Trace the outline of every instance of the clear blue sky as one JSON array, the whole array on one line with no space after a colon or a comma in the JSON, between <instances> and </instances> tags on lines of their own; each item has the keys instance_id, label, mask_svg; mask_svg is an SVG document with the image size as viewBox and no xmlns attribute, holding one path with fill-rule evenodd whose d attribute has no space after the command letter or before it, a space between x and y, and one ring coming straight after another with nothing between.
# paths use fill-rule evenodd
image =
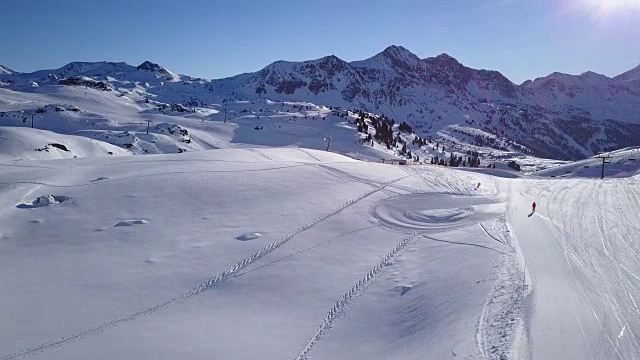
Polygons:
<instances>
[{"instance_id":1,"label":"clear blue sky","mask_svg":"<svg viewBox=\"0 0 640 360\"><path fill-rule=\"evenodd\" d=\"M17 71L28 71L56 68L72 61L124 61L133 65L149 60L160 64L175 72L207 78L218 78L258 70L276 60L308 60L334 54L347 61L364 59L378 53L391 44L402 45L422 58L447 53L469 67L498 70L517 83L557 71L577 74L590 70L612 76L639 65L640 53L640 0L323 0L181 0L3 0L0 5L0 63ZM604 8L597 2L614 4Z\"/></svg>"}]
</instances>

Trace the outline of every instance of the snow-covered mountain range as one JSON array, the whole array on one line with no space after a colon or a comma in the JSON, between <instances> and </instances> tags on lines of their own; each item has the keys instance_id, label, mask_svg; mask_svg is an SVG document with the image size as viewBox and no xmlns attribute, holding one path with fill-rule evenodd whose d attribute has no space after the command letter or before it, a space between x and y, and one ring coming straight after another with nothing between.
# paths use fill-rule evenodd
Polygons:
<instances>
[{"instance_id":1,"label":"snow-covered mountain range","mask_svg":"<svg viewBox=\"0 0 640 360\"><path fill-rule=\"evenodd\" d=\"M74 62L59 69L20 73L0 66L0 285L0 360L34 357L45 359L355 359L636 359L640 353L638 291L640 287L640 229L636 224L640 201L640 145L589 157L594 151L638 142L638 68L612 78L592 73L575 76L557 73L516 86L498 72L468 69L446 54L422 60L401 47L391 47L370 59L348 63L333 56L301 63L277 62L258 72L214 81L176 74L155 63ZM530 157L584 158L575 162Z\"/></svg>"},{"instance_id":2,"label":"snow-covered mountain range","mask_svg":"<svg viewBox=\"0 0 640 360\"><path fill-rule=\"evenodd\" d=\"M506 150L513 150L534 156L559 159L581 159L601 151L639 145L640 119L640 66L613 78L589 72L577 76L558 73L516 85L497 71L470 69L446 54L422 59L401 46L390 46L379 54L361 61L346 62L335 56L301 62L277 61L254 73L247 73L223 79L209 80L175 74L161 66L147 61L136 67L120 62L75 62L53 70L42 70L30 73L18 73L4 67L0 68L0 84L13 91L38 92L42 86L79 85L108 91L115 90L134 101L152 101L189 108L243 101L307 102L333 108L362 110L390 118L397 123L405 121L413 127L415 133L423 138L439 139L445 133L451 141L473 146L483 146Z\"/></svg>"}]
</instances>

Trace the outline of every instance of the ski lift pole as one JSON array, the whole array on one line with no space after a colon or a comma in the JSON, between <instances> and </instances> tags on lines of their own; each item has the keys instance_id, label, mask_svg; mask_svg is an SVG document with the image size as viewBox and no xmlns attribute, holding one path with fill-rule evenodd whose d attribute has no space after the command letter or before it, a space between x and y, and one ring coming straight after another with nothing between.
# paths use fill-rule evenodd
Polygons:
<instances>
[{"instance_id":1,"label":"ski lift pole","mask_svg":"<svg viewBox=\"0 0 640 360\"><path fill-rule=\"evenodd\" d=\"M604 179L604 177L605 163L609 163L611 162L606 160L613 158L612 157L610 154L604 155L606 154L602 154L598 157L602 159L601 175L601 179Z\"/></svg>"},{"instance_id":2,"label":"ski lift pole","mask_svg":"<svg viewBox=\"0 0 640 360\"><path fill-rule=\"evenodd\" d=\"M148 124L146 134L148 135L149 133L149 129L151 121L152 122L149 118L147 121L147 126Z\"/></svg>"},{"instance_id":3,"label":"ski lift pole","mask_svg":"<svg viewBox=\"0 0 640 360\"><path fill-rule=\"evenodd\" d=\"M327 137L329 138L326 138L323 140L327 141L327 146L326 151L329 151L330 141L331 143L331 137Z\"/></svg>"}]
</instances>

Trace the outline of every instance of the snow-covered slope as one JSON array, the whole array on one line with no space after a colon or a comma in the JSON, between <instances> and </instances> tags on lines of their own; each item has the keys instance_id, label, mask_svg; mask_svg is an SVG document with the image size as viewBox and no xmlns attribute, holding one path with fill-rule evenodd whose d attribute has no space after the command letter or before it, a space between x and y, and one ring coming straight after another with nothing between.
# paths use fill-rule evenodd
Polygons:
<instances>
[{"instance_id":1,"label":"snow-covered slope","mask_svg":"<svg viewBox=\"0 0 640 360\"><path fill-rule=\"evenodd\" d=\"M181 80L179 76L171 72L159 65L148 61L143 62L143 63L136 67L137 70L144 71L151 73L158 77L166 78L168 80L176 81Z\"/></svg>"},{"instance_id":2,"label":"snow-covered slope","mask_svg":"<svg viewBox=\"0 0 640 360\"><path fill-rule=\"evenodd\" d=\"M118 156L132 155L129 151L120 147L103 142L79 136L65 135L43 130L19 127L0 127L0 160L33 159L57 159L83 157Z\"/></svg>"},{"instance_id":3,"label":"snow-covered slope","mask_svg":"<svg viewBox=\"0 0 640 360\"><path fill-rule=\"evenodd\" d=\"M14 71L4 66L0 65L0 75L10 75L14 73Z\"/></svg>"},{"instance_id":4,"label":"snow-covered slope","mask_svg":"<svg viewBox=\"0 0 640 360\"><path fill-rule=\"evenodd\" d=\"M638 258L638 240L640 233L637 222L639 200L640 176L618 179L579 179L517 180L512 182L507 203L507 218L526 260L527 283L531 291L532 312L528 314L528 358L539 359L636 359L640 351L640 344L636 335L640 326L637 301L640 284L640 262ZM531 213L531 204L535 200L537 204L536 213Z\"/></svg>"},{"instance_id":5,"label":"snow-covered slope","mask_svg":"<svg viewBox=\"0 0 640 360\"><path fill-rule=\"evenodd\" d=\"M238 101L187 108L181 106L174 109L170 106L138 95L123 87L108 91L72 86L42 86L35 92L23 92L0 88L0 113L0 125L30 127L33 113L34 127L64 134L83 136L116 145L129 150L135 154L172 153L234 147L295 146L319 149L329 149L358 158L395 158L396 150L386 148L379 144L365 145L356 131L355 114L305 102L273 102L265 99L253 102Z\"/></svg>"},{"instance_id":6,"label":"snow-covered slope","mask_svg":"<svg viewBox=\"0 0 640 360\"><path fill-rule=\"evenodd\" d=\"M505 313L518 314L522 294L517 257L505 228L496 182L489 177L433 167L426 171L361 162L328 152L290 148L286 149L226 149L176 155L150 155L142 157L0 162L3 169L0 184L0 279L6 291L0 290L0 356L5 360L31 355L52 359L73 358L143 358L166 359L187 356L192 359L219 358L368 358L373 359L441 357L454 353L475 359L485 350L497 355L508 352L520 331ZM482 328L482 347L475 344ZM488 305L487 297L501 297ZM484 187L475 190L478 179Z\"/></svg>"},{"instance_id":7,"label":"snow-covered slope","mask_svg":"<svg viewBox=\"0 0 640 360\"><path fill-rule=\"evenodd\" d=\"M629 177L640 173L640 147L633 147L605 153L583 160L569 163L535 172L532 175L555 177L576 177L599 178L602 174L603 156L606 160L604 177Z\"/></svg>"},{"instance_id":8,"label":"snow-covered slope","mask_svg":"<svg viewBox=\"0 0 640 360\"><path fill-rule=\"evenodd\" d=\"M636 82L640 80L640 65L639 65L634 68L630 70L615 77L614 76L614 80L621 82L626 81L634 81Z\"/></svg>"},{"instance_id":9,"label":"snow-covered slope","mask_svg":"<svg viewBox=\"0 0 640 360\"><path fill-rule=\"evenodd\" d=\"M46 359L180 358L267 359L535 359L634 358L640 348L635 336L640 326L635 289L640 286L636 220L640 178L574 179L508 178L435 166L402 166L358 161L333 153L300 148L250 148L139 156L17 161L0 161L0 291L0 359L7 360L29 356ZM538 202L537 214L529 210L532 201Z\"/></svg>"}]
</instances>

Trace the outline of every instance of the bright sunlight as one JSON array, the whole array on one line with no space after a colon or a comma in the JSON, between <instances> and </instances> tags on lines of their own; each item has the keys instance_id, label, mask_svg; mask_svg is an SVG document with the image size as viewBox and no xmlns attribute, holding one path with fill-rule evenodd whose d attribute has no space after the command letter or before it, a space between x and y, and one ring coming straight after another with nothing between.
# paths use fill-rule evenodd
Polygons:
<instances>
[{"instance_id":1,"label":"bright sunlight","mask_svg":"<svg viewBox=\"0 0 640 360\"><path fill-rule=\"evenodd\" d=\"M605 17L616 14L635 12L640 11L640 0L578 0L579 6L582 9L586 10L588 13L597 17Z\"/></svg>"}]
</instances>

